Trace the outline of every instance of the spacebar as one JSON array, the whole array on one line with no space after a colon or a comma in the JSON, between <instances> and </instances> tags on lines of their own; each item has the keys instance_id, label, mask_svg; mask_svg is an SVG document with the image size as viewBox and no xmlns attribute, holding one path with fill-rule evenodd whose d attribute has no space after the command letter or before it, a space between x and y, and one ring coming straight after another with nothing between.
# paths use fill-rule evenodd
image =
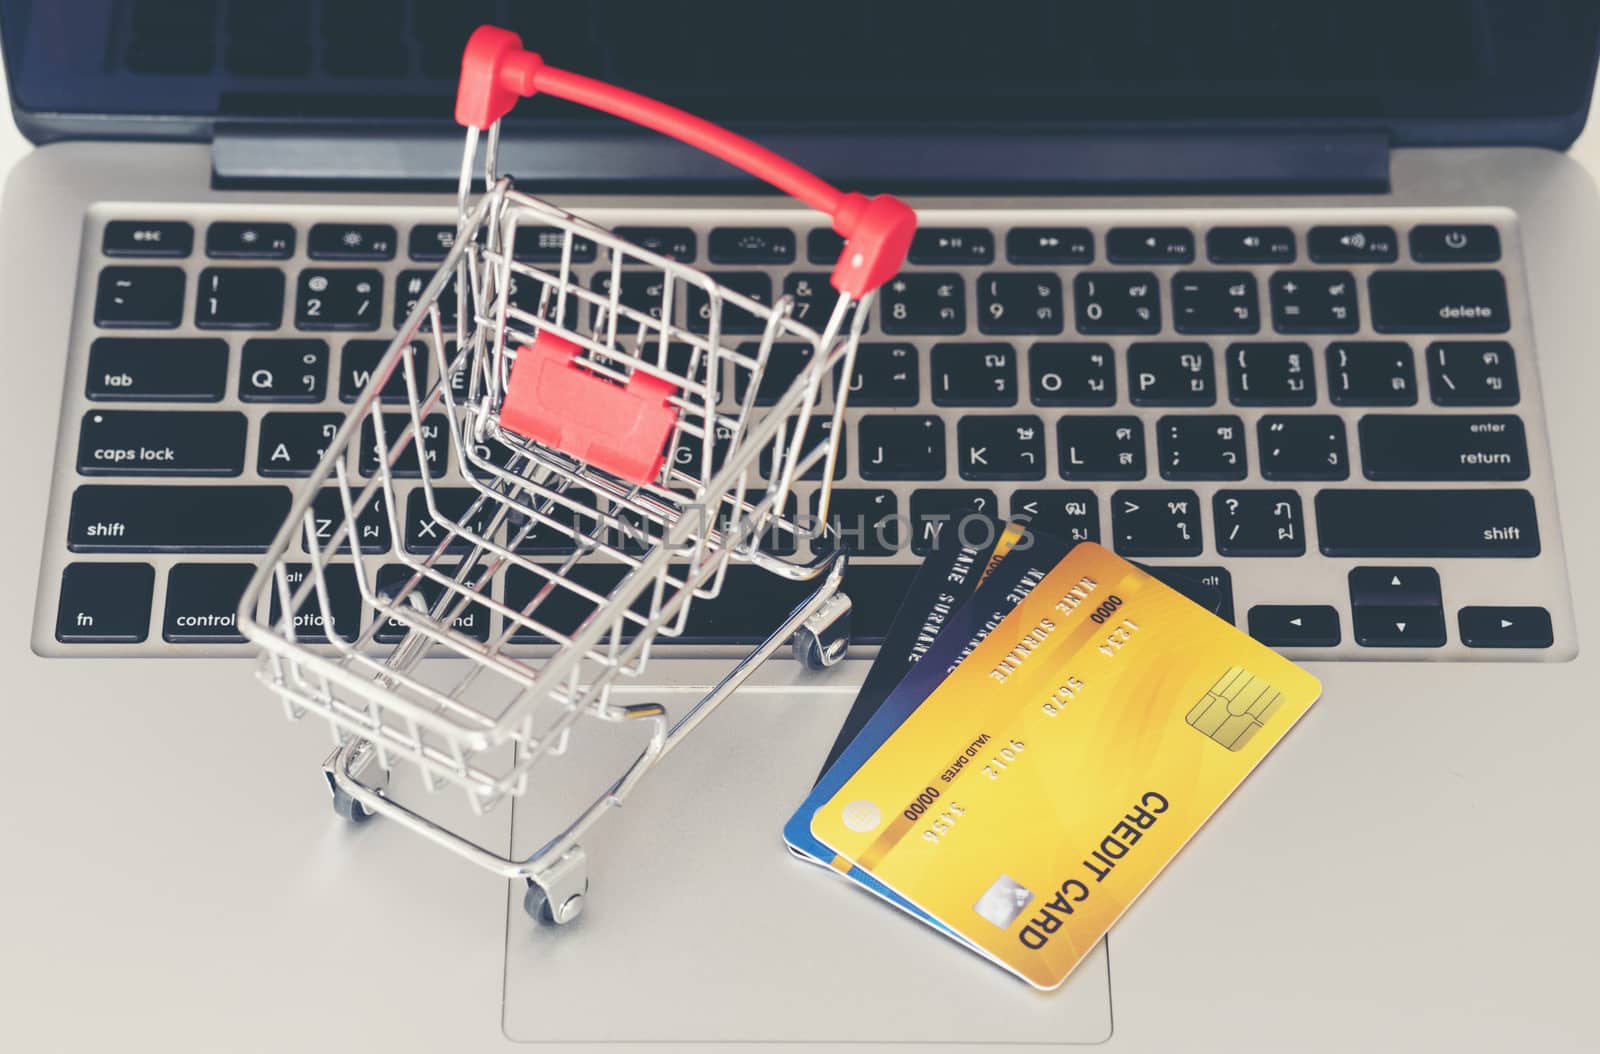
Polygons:
<instances>
[{"instance_id":1,"label":"spacebar","mask_svg":"<svg viewBox=\"0 0 1600 1054\"><path fill-rule=\"evenodd\" d=\"M1527 490L1482 488L1469 490L1323 490L1316 495L1315 505L1321 552L1330 556L1434 557L1534 557L1541 551L1533 499Z\"/></svg>"},{"instance_id":2,"label":"spacebar","mask_svg":"<svg viewBox=\"0 0 1600 1054\"><path fill-rule=\"evenodd\" d=\"M290 489L282 486L126 486L84 485L73 493L68 530L68 548L75 552L193 552L244 553L265 552L290 510Z\"/></svg>"}]
</instances>

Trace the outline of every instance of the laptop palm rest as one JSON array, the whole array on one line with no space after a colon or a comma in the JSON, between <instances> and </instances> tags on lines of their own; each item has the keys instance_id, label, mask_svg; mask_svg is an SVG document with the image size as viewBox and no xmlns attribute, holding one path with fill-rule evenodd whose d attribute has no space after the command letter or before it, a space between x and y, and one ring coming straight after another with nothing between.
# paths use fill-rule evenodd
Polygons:
<instances>
[{"instance_id":1,"label":"laptop palm rest","mask_svg":"<svg viewBox=\"0 0 1600 1054\"><path fill-rule=\"evenodd\" d=\"M510 889L503 1025L507 1037L519 1041L798 1042L1095 1043L1111 1034L1108 962L1102 945L1056 993L1041 994L848 882L787 854L780 827L808 789L849 704L846 693L747 690L729 701L642 782L628 804L604 817L585 840L592 885L583 916L565 928L535 922L522 911L520 883ZM524 856L551 834L553 821L574 818L603 773L618 774L631 742L575 735L568 755L552 759L513 809L514 852ZM650 695L674 707L688 700Z\"/></svg>"}]
</instances>

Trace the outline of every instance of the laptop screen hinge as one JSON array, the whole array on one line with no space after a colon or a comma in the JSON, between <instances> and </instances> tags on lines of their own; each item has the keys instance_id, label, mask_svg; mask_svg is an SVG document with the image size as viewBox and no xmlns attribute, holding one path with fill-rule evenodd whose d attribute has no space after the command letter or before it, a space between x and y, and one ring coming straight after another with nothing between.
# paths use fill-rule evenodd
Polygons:
<instances>
[{"instance_id":1,"label":"laptop screen hinge","mask_svg":"<svg viewBox=\"0 0 1600 1054\"><path fill-rule=\"evenodd\" d=\"M760 142L843 185L866 190L891 187L900 192L976 192L1134 194L1383 192L1389 182L1389 136L1382 130L1054 131L990 134L978 129L896 129L892 134L859 129L805 130L741 129ZM213 141L213 179L219 187L444 189L453 186L460 165L461 138L445 130L262 128L218 128ZM505 136L500 167L527 185L552 189L738 191L762 189L747 176L712 158L665 138L568 127L535 128L536 135Z\"/></svg>"}]
</instances>

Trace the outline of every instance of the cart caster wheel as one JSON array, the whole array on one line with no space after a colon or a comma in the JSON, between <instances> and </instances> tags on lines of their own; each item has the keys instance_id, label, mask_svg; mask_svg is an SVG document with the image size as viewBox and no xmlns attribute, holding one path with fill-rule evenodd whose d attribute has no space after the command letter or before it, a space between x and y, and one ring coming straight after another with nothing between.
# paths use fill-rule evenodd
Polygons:
<instances>
[{"instance_id":1,"label":"cart caster wheel","mask_svg":"<svg viewBox=\"0 0 1600 1054\"><path fill-rule=\"evenodd\" d=\"M844 658L848 650L851 620L851 605L848 597L837 593L793 633L792 642L794 654L807 670L820 671L834 666Z\"/></svg>"},{"instance_id":2,"label":"cart caster wheel","mask_svg":"<svg viewBox=\"0 0 1600 1054\"><path fill-rule=\"evenodd\" d=\"M372 818L374 814L364 805L342 790L335 788L333 792L333 808L337 815L352 823L363 823Z\"/></svg>"},{"instance_id":3,"label":"cart caster wheel","mask_svg":"<svg viewBox=\"0 0 1600 1054\"><path fill-rule=\"evenodd\" d=\"M585 897L589 887L586 881L584 887L584 893L569 895L559 914L553 907L549 898L541 887L530 881L524 897L523 906L526 913L534 920L549 925L565 925L577 919L582 913Z\"/></svg>"}]
</instances>

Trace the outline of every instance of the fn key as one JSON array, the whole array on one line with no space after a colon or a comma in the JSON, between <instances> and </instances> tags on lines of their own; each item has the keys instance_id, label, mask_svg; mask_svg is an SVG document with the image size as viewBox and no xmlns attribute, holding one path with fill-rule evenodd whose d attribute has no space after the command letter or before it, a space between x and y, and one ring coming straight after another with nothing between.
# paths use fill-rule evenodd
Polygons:
<instances>
[{"instance_id":1,"label":"fn key","mask_svg":"<svg viewBox=\"0 0 1600 1054\"><path fill-rule=\"evenodd\" d=\"M63 574L55 637L61 643L138 643L145 640L148 632L153 591L154 571L150 565L142 563L77 563L68 566Z\"/></svg>"}]
</instances>

